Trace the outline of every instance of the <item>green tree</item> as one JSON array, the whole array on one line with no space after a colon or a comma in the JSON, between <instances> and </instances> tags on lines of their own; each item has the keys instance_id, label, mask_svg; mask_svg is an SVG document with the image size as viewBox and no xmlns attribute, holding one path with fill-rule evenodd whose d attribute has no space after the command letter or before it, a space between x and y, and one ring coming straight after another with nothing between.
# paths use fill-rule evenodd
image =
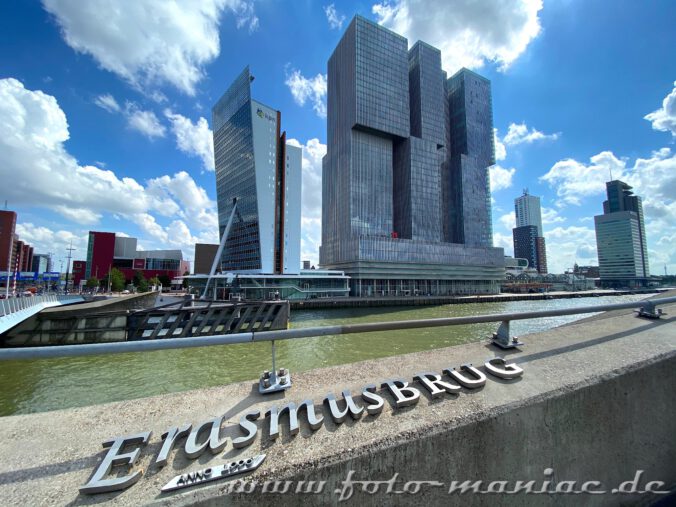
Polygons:
<instances>
[{"instance_id":1,"label":"green tree","mask_svg":"<svg viewBox=\"0 0 676 507\"><path fill-rule=\"evenodd\" d=\"M159 290L159 285L160 287L161 282L157 276L153 276L155 277L150 278L148 282L149 282L149 285L154 286Z\"/></svg>"},{"instance_id":2,"label":"green tree","mask_svg":"<svg viewBox=\"0 0 676 507\"><path fill-rule=\"evenodd\" d=\"M97 288L100 286L100 282L98 278L94 277L92 277L88 279L86 283L86 287L89 288L94 289L92 288Z\"/></svg>"},{"instance_id":3,"label":"green tree","mask_svg":"<svg viewBox=\"0 0 676 507\"><path fill-rule=\"evenodd\" d=\"M148 282L145 278L142 272L137 270L134 275L134 279L133 282L139 293L140 292L148 292L149 288L148 286Z\"/></svg>"},{"instance_id":4,"label":"green tree","mask_svg":"<svg viewBox=\"0 0 676 507\"><path fill-rule=\"evenodd\" d=\"M163 287L170 287L171 283L171 278L167 275L159 275L158 278Z\"/></svg>"},{"instance_id":5,"label":"green tree","mask_svg":"<svg viewBox=\"0 0 676 507\"><path fill-rule=\"evenodd\" d=\"M186 289L188 288L188 279L184 277L187 276L191 273L189 271L185 271L183 274L184 278L183 279L183 288Z\"/></svg>"},{"instance_id":6,"label":"green tree","mask_svg":"<svg viewBox=\"0 0 676 507\"><path fill-rule=\"evenodd\" d=\"M123 274L120 270L116 268L112 268L108 276L110 281L110 285L111 291L115 292L119 292L124 290L125 284L125 278Z\"/></svg>"}]
</instances>

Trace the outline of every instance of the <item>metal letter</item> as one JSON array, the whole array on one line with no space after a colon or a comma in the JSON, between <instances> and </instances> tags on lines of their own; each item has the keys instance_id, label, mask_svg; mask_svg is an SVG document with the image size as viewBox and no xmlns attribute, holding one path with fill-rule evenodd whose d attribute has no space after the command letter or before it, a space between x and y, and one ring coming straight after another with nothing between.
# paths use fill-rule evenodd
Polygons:
<instances>
[{"instance_id":1,"label":"metal letter","mask_svg":"<svg viewBox=\"0 0 676 507\"><path fill-rule=\"evenodd\" d=\"M235 449L243 448L251 444L254 440L258 431L258 426L251 421L257 420L260 416L260 410L257 410L249 412L240 418L239 423L240 427L248 433L244 436L233 439L233 445Z\"/></svg>"},{"instance_id":2,"label":"metal letter","mask_svg":"<svg viewBox=\"0 0 676 507\"><path fill-rule=\"evenodd\" d=\"M289 417L289 434L294 435L299 432L298 413L305 407L309 426L313 431L318 429L323 423L323 417L317 417L315 413L314 406L312 400L304 400L300 405L296 406L295 403L289 403L281 408L273 407L266 412L266 416L270 417L270 428L269 435L271 439L276 439L279 435L279 420L280 416L287 412Z\"/></svg>"},{"instance_id":3,"label":"metal letter","mask_svg":"<svg viewBox=\"0 0 676 507\"><path fill-rule=\"evenodd\" d=\"M460 373L453 368L443 370L445 372L463 386L472 389L482 387L486 382L486 376L480 371L470 364L465 364L461 366L461 370L468 373L471 373L474 379Z\"/></svg>"},{"instance_id":4,"label":"metal letter","mask_svg":"<svg viewBox=\"0 0 676 507\"><path fill-rule=\"evenodd\" d=\"M414 375L414 379L420 381L429 392L432 398L436 398L440 396L445 392L453 394L461 391L461 387L441 380L441 375L427 372L424 372Z\"/></svg>"},{"instance_id":5,"label":"metal letter","mask_svg":"<svg viewBox=\"0 0 676 507\"><path fill-rule=\"evenodd\" d=\"M408 386L408 382L401 379L395 379L391 380L387 380L382 383L381 387L387 387L387 388L395 399L395 406L399 408L410 405L416 404L419 400L420 396L420 392L418 389ZM405 392L411 393L407 397Z\"/></svg>"},{"instance_id":6,"label":"metal letter","mask_svg":"<svg viewBox=\"0 0 676 507\"><path fill-rule=\"evenodd\" d=\"M331 393L325 397L324 402L328 402L332 418L336 424L340 424L344 422L348 414L354 419L359 419L364 410L363 407L356 405L349 390L342 391L342 395L346 403L345 410L340 411L337 404L336 397Z\"/></svg>"},{"instance_id":7,"label":"metal letter","mask_svg":"<svg viewBox=\"0 0 676 507\"><path fill-rule=\"evenodd\" d=\"M161 467L165 466L167 463L168 457L177 439L188 434L192 426L190 423L181 428L173 427L168 430L162 436L163 441L164 439L163 445L156 459L156 464Z\"/></svg>"},{"instance_id":8,"label":"metal letter","mask_svg":"<svg viewBox=\"0 0 676 507\"><path fill-rule=\"evenodd\" d=\"M220 428L223 417L218 417L204 422L192 430L185 443L185 453L188 458L193 459L198 457L209 447L212 454L218 454L227 444L228 438L220 439ZM209 438L199 445L197 442L199 435L211 425Z\"/></svg>"},{"instance_id":9,"label":"metal letter","mask_svg":"<svg viewBox=\"0 0 676 507\"><path fill-rule=\"evenodd\" d=\"M523 369L518 366L514 363L506 363L505 359L500 357L496 357L485 362L484 367L488 373L499 378L506 379L512 379L520 377L523 375Z\"/></svg>"},{"instance_id":10,"label":"metal letter","mask_svg":"<svg viewBox=\"0 0 676 507\"><path fill-rule=\"evenodd\" d=\"M364 386L362 392L362 399L370 402L375 403L370 405L366 405L366 410L369 415L373 415L381 413L384 407L384 399L379 395L374 393L378 387L374 384L369 384Z\"/></svg>"},{"instance_id":11,"label":"metal letter","mask_svg":"<svg viewBox=\"0 0 676 507\"><path fill-rule=\"evenodd\" d=\"M124 437L119 437L102 443L104 448L110 447L110 448L103 460L90 479L84 486L80 487L80 492L86 494L94 494L121 490L129 487L137 482L142 477L142 471L138 470L131 474L119 477L104 479L110 472L113 465L118 465L125 464L132 466L137 460L140 453L140 446L127 453L120 453L121 449L127 445L136 444L146 445L152 432L148 431Z\"/></svg>"}]
</instances>

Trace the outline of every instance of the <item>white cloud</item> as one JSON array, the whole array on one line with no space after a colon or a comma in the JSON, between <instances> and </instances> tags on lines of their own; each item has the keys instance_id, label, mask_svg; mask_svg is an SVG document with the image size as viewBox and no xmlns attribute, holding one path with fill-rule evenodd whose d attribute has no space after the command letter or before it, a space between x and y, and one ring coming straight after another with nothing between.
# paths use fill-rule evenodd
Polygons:
<instances>
[{"instance_id":1,"label":"white cloud","mask_svg":"<svg viewBox=\"0 0 676 507\"><path fill-rule=\"evenodd\" d=\"M593 228L573 226L569 227L557 227L546 232L545 234L548 269L549 273L562 273L566 270L572 268L575 263L582 265L598 265L595 232Z\"/></svg>"},{"instance_id":2,"label":"white cloud","mask_svg":"<svg viewBox=\"0 0 676 507\"><path fill-rule=\"evenodd\" d=\"M129 177L119 177L111 170L79 165L76 159L66 151L64 143L69 139L68 123L55 98L40 91L27 90L16 78L0 79L0 152L2 159L0 166L0 181L13 182L3 187L3 196L18 205L37 206L51 209L67 219L85 225L95 224L107 213L119 218L130 220L157 239L166 238L170 245L182 240L161 233L155 215L186 222L204 237L213 237L217 235L216 205L186 172L180 172L174 175L151 179L146 186Z\"/></svg>"},{"instance_id":3,"label":"white cloud","mask_svg":"<svg viewBox=\"0 0 676 507\"><path fill-rule=\"evenodd\" d=\"M503 234L499 232L493 232L493 245L496 247L503 247L505 255L513 256L513 238L512 234Z\"/></svg>"},{"instance_id":4,"label":"white cloud","mask_svg":"<svg viewBox=\"0 0 676 507\"><path fill-rule=\"evenodd\" d=\"M312 104L313 108L319 117L326 118L326 108L325 99L327 91L327 86L326 75L318 74L313 78L307 78L302 75L300 71L294 69L291 74L287 74L285 84L289 87L295 102L302 107L309 100Z\"/></svg>"},{"instance_id":5,"label":"white cloud","mask_svg":"<svg viewBox=\"0 0 676 507\"><path fill-rule=\"evenodd\" d=\"M341 29L345 20L345 16L338 13L336 9L333 3L323 8L327 17L328 22L331 29Z\"/></svg>"},{"instance_id":6,"label":"white cloud","mask_svg":"<svg viewBox=\"0 0 676 507\"><path fill-rule=\"evenodd\" d=\"M660 131L671 131L672 136L676 137L676 82L674 82L674 88L664 99L661 108L645 116L644 118L652 123L653 129Z\"/></svg>"},{"instance_id":7,"label":"white cloud","mask_svg":"<svg viewBox=\"0 0 676 507\"><path fill-rule=\"evenodd\" d=\"M206 119L201 116L195 124L189 119L166 108L164 112L165 116L170 120L172 130L176 138L177 147L182 151L187 154L201 158L204 168L209 171L215 171L213 140L213 135Z\"/></svg>"},{"instance_id":8,"label":"white cloud","mask_svg":"<svg viewBox=\"0 0 676 507\"><path fill-rule=\"evenodd\" d=\"M301 240L301 252L302 260L310 260L314 265L318 265L318 253L321 242L322 185L322 159L326 152L326 145L321 143L316 137L307 141L305 146L295 139L289 139L288 144L302 148L302 201Z\"/></svg>"},{"instance_id":9,"label":"white cloud","mask_svg":"<svg viewBox=\"0 0 676 507\"><path fill-rule=\"evenodd\" d=\"M494 137L495 157L497 162L501 161L505 159L507 155L506 148L500 138L498 134L498 130L494 127Z\"/></svg>"},{"instance_id":10,"label":"white cloud","mask_svg":"<svg viewBox=\"0 0 676 507\"><path fill-rule=\"evenodd\" d=\"M549 224L560 223L565 222L565 218L558 214L557 210L551 208L541 207L541 213L542 223L546 225Z\"/></svg>"},{"instance_id":11,"label":"white cloud","mask_svg":"<svg viewBox=\"0 0 676 507\"><path fill-rule=\"evenodd\" d=\"M62 230L55 230L47 227L34 224L30 222L26 223L17 222L16 227L16 232L22 241L29 243L34 249L34 253L47 254L52 253L52 269L58 271L61 267L61 260L63 260L63 267L64 273L66 268L65 261L68 253L66 249L72 245L73 250L73 259L86 258L88 235L88 231L80 231L76 234L70 231Z\"/></svg>"},{"instance_id":12,"label":"white cloud","mask_svg":"<svg viewBox=\"0 0 676 507\"><path fill-rule=\"evenodd\" d=\"M104 109L109 112L114 113L121 112L121 108L114 97L110 94L105 94L99 96L95 98L94 103L98 106Z\"/></svg>"},{"instance_id":13,"label":"white cloud","mask_svg":"<svg viewBox=\"0 0 676 507\"><path fill-rule=\"evenodd\" d=\"M203 67L215 59L220 53L219 20L224 11L228 11L236 17L238 27L248 26L251 31L258 27L258 19L254 13L252 0L202 0L198 2L159 2L152 0L136 0L123 5L105 0L43 0L43 6L54 18L66 43L77 52L91 55L100 67L114 73L139 90L167 83L190 95L194 95L196 85L204 75Z\"/></svg>"},{"instance_id":14,"label":"white cloud","mask_svg":"<svg viewBox=\"0 0 676 507\"><path fill-rule=\"evenodd\" d=\"M444 68L451 74L463 67L476 69L488 62L496 62L502 70L508 68L527 48L531 41L537 37L541 29L538 14L542 7L542 0L484 0L480 2L472 0L458 0L451 2L444 0L429 1L417 0L404 0L392 1L385 0L371 7L379 23L408 38L410 45L420 39L440 49Z\"/></svg>"},{"instance_id":15,"label":"white cloud","mask_svg":"<svg viewBox=\"0 0 676 507\"><path fill-rule=\"evenodd\" d=\"M511 123L508 128L508 132L503 139L504 144L507 145L512 146L524 143L528 143L529 144L535 141L546 140L555 140L559 138L560 133L549 134L545 134L533 128L531 128L529 132L528 126L524 123L519 124Z\"/></svg>"},{"instance_id":16,"label":"white cloud","mask_svg":"<svg viewBox=\"0 0 676 507\"><path fill-rule=\"evenodd\" d=\"M502 167L499 165L495 165L489 168L490 182L490 187L492 192L498 191L498 190L510 188L512 186L512 182L516 169L512 168L507 169Z\"/></svg>"},{"instance_id":17,"label":"white cloud","mask_svg":"<svg viewBox=\"0 0 676 507\"><path fill-rule=\"evenodd\" d=\"M611 151L604 151L590 158L590 164L585 164L572 159L567 159L557 162L540 180L548 183L552 189L556 189L558 195L565 203L577 205L581 205L581 198L605 193L605 182L610 180L610 171L615 179L623 179L626 166L626 160L618 159Z\"/></svg>"},{"instance_id":18,"label":"white cloud","mask_svg":"<svg viewBox=\"0 0 676 507\"><path fill-rule=\"evenodd\" d=\"M160 122L154 112L140 109L134 104L128 102L125 111L129 127L141 133L150 139L152 139L165 136L166 129Z\"/></svg>"},{"instance_id":19,"label":"white cloud","mask_svg":"<svg viewBox=\"0 0 676 507\"><path fill-rule=\"evenodd\" d=\"M516 226L516 220L514 212L509 212L499 217L499 221L505 230L511 232Z\"/></svg>"}]
</instances>

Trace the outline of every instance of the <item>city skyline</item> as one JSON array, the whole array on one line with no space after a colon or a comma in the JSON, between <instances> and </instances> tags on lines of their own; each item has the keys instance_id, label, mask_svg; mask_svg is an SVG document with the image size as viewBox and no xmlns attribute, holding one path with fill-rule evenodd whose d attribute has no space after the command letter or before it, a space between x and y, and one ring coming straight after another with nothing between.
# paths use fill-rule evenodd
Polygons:
<instances>
[{"instance_id":1,"label":"city skyline","mask_svg":"<svg viewBox=\"0 0 676 507\"><path fill-rule=\"evenodd\" d=\"M90 228L137 236L143 249L179 248L191 259L194 242L217 242L216 193L211 149L209 108L237 72L250 63L259 80L256 97L284 112L285 128L303 149L302 258L316 263L319 242L321 160L326 148L325 89L326 62L352 15L358 13L406 36L412 45L419 38L442 50L442 67L450 76L463 64L486 76L492 83L497 164L492 171L494 244L511 252L512 202L523 186L542 196L543 226L549 253L549 272L597 263L593 219L610 176L628 182L643 199L652 273L676 272L676 170L674 114L676 67L668 49L676 45L676 36L667 24L675 7L667 2L638 6L628 1L619 8L581 2L561 4L516 3L504 9L488 1L480 14L462 3L452 9L437 3L435 21L406 3L316 4L286 9L272 2L205 3L203 10L183 13L191 30L172 30L174 18L158 4L140 2L127 12L109 13L105 3L86 11L63 1L47 0L42 3L17 5L0 20L6 42L0 48L5 70L0 86L1 98L0 178L10 183L0 193L0 201L19 214L17 233L40 253L55 252L55 267L72 239L76 256L83 257ZM463 25L483 44L458 46ZM125 26L125 44L115 45L108 27ZM149 20L149 10L157 11L160 25ZM173 67L159 65L173 57ZM296 27L291 38L284 27ZM507 15L514 23L496 21ZM626 32L637 34L629 41Z\"/></svg>"}]
</instances>

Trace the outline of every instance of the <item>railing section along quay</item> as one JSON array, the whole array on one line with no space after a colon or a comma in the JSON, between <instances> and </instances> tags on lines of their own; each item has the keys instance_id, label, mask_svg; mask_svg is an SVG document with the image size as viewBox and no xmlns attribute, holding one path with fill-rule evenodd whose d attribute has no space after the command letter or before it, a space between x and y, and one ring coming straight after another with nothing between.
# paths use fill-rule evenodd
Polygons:
<instances>
[{"instance_id":1,"label":"railing section along quay","mask_svg":"<svg viewBox=\"0 0 676 507\"><path fill-rule=\"evenodd\" d=\"M122 342L0 349L0 361L5 360L39 359L112 354L212 346L271 341L272 369L263 373L260 379L259 392L265 394L287 389L291 386L290 373L285 368L276 369L276 360L275 341L337 335L460 325L496 322L500 322L500 326L492 338L495 345L506 349L524 345L515 337L511 337L509 331L510 321L580 314L596 313L608 311L634 308L638 316L648 318L657 319L664 314L658 306L676 302L676 296L641 301L550 310L429 319L327 326L221 335Z\"/></svg>"},{"instance_id":2,"label":"railing section along quay","mask_svg":"<svg viewBox=\"0 0 676 507\"><path fill-rule=\"evenodd\" d=\"M82 296L76 295L41 295L43 296L23 297L13 297L0 300L0 318L20 311L26 309L40 305L49 305L49 306L75 302L83 300Z\"/></svg>"}]
</instances>

